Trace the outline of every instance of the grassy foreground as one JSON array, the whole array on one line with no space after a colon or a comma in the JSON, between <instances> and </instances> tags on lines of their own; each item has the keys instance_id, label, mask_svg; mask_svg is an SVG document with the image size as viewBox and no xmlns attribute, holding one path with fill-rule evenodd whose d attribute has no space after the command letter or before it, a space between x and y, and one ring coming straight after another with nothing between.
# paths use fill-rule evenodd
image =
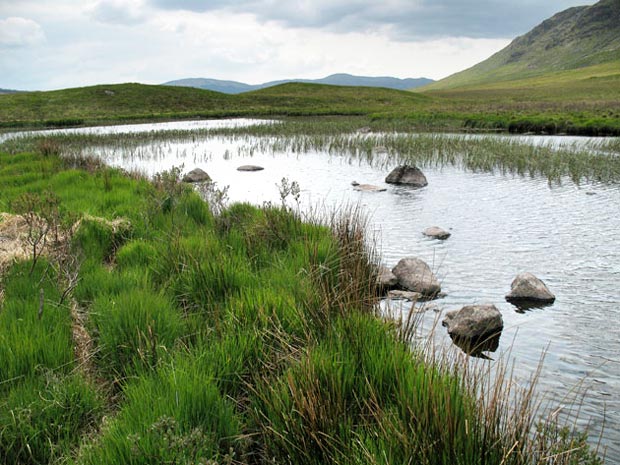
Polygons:
<instances>
[{"instance_id":1,"label":"grassy foreground","mask_svg":"<svg viewBox=\"0 0 620 465\"><path fill-rule=\"evenodd\" d=\"M534 402L530 391L516 392L510 384L493 384L482 372L466 374L459 364L434 360L406 339L407 328L376 317L373 256L365 246L363 224L354 214L333 219L331 227L301 221L286 200L296 192L281 185L282 205L251 206L240 204L224 208L212 194L210 204L179 182L178 170L161 174L151 183L85 159L66 160L51 152L0 154L0 208L3 239L21 239L25 247L10 260L0 262L0 462L15 464L73 463L78 464L251 464L274 463L305 464L599 464L582 437L549 422L536 426Z\"/></svg>"}]
</instances>

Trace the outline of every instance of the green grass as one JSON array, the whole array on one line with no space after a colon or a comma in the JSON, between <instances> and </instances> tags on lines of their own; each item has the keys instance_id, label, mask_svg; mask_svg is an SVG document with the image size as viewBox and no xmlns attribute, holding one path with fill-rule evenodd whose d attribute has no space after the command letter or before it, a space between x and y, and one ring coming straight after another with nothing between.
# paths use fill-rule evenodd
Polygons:
<instances>
[{"instance_id":1,"label":"green grass","mask_svg":"<svg viewBox=\"0 0 620 465\"><path fill-rule=\"evenodd\" d=\"M608 63L571 70L550 72L536 77L514 78L479 83L468 81L453 87L436 84L423 88L420 92L434 98L434 107L439 114L452 113L455 119L462 121L467 128L494 129L518 133L529 132L555 134L561 133L581 135L618 135L620 126L620 60Z\"/></svg>"},{"instance_id":2,"label":"green grass","mask_svg":"<svg viewBox=\"0 0 620 465\"><path fill-rule=\"evenodd\" d=\"M129 121L146 121L210 117L296 115L365 114L397 108L410 108L428 100L428 98L403 91L377 88L364 88L292 83L239 95L229 95L200 89L168 86L152 86L137 84L104 85L55 91L22 93L3 96L0 111L0 127L57 127Z\"/></svg>"},{"instance_id":3,"label":"green grass","mask_svg":"<svg viewBox=\"0 0 620 465\"><path fill-rule=\"evenodd\" d=\"M57 255L41 258L31 274L29 259L15 264L0 278L3 294L0 312L0 391L0 462L25 464L276 463L307 464L417 463L428 464L550 464L558 461L541 457L553 451L573 461L588 451L583 438L546 427L536 434L532 399L490 383L481 371L472 378L458 363L439 361L404 339L397 323L380 320L376 314L374 258L364 239L364 224L357 211L335 217L326 225L314 220L304 222L292 207L233 205L216 215L192 191L179 182L176 169L162 175L153 184L96 164L86 164L90 171L71 167L55 155L0 153L0 181L10 186L0 192L0 207L9 211L22 193L56 192L65 215L83 218L72 238L71 256L79 256L79 281L64 305L57 305L64 283L54 271L63 269ZM91 341L81 345L74 327L82 325ZM39 319L38 291L42 285L47 299ZM585 464L600 463L593 456Z\"/></svg>"},{"instance_id":4,"label":"green grass","mask_svg":"<svg viewBox=\"0 0 620 465\"><path fill-rule=\"evenodd\" d=\"M387 89L331 86L312 84L292 83L238 95L219 94L201 89L127 84L9 95L2 96L0 111L0 128L80 126L84 125L226 117L359 116L361 127L374 123L404 126L418 130L485 131L560 133L606 136L620 134L620 95L617 70L612 63L576 71L560 72L523 81L460 89L407 92ZM114 95L105 94L105 90L112 91Z\"/></svg>"}]
</instances>

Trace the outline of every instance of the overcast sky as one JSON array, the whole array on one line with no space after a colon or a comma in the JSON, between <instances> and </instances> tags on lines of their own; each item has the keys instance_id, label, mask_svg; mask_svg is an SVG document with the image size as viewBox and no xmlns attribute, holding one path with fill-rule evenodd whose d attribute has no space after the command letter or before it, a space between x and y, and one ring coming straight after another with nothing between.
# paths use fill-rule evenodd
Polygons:
<instances>
[{"instance_id":1,"label":"overcast sky","mask_svg":"<svg viewBox=\"0 0 620 465\"><path fill-rule=\"evenodd\" d=\"M135 82L155 84L186 77L204 77L256 83L285 78L317 78L340 72L369 76L424 77L439 79L466 68L488 57L551 15L569 7L596 3L587 0L291 0L0 0L0 88L27 90L45 90L108 83Z\"/></svg>"}]
</instances>

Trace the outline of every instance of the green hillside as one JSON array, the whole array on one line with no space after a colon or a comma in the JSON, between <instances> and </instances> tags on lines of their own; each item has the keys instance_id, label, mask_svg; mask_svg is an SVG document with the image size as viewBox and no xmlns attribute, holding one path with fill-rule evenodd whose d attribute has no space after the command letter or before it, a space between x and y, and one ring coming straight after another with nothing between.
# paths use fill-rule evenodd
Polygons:
<instances>
[{"instance_id":1,"label":"green hillside","mask_svg":"<svg viewBox=\"0 0 620 465\"><path fill-rule=\"evenodd\" d=\"M133 84L104 85L44 92L28 92L2 96L2 104L0 108L0 127L41 126L69 126L110 122L177 119L201 117L313 115L367 115L379 112L410 110L430 100L428 97L404 91L379 88L334 86L299 83L290 83L240 95L231 95L195 88Z\"/></svg>"},{"instance_id":2,"label":"green hillside","mask_svg":"<svg viewBox=\"0 0 620 465\"><path fill-rule=\"evenodd\" d=\"M568 70L580 69L602 64L611 63L616 72L620 73L620 0L600 0L596 5L571 8L561 12L546 20L525 35L516 38L510 45L486 60L468 69L425 87L425 90L447 89L474 86L536 77Z\"/></svg>"}]
</instances>

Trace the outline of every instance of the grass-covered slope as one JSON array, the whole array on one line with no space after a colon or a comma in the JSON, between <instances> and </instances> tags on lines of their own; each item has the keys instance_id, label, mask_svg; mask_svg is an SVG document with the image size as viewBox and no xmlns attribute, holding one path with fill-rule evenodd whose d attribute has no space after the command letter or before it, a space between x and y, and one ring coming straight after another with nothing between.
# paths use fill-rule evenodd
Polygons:
<instances>
[{"instance_id":1,"label":"grass-covered slope","mask_svg":"<svg viewBox=\"0 0 620 465\"><path fill-rule=\"evenodd\" d=\"M54 126L65 125L77 125L87 122L149 118L162 118L194 112L204 112L231 107L226 95L208 91L189 88L175 88L163 86L150 86L139 84L122 84L118 85L106 85L41 92L27 92L2 96L0 108L0 124L7 126L11 125L38 124Z\"/></svg>"},{"instance_id":2,"label":"grass-covered slope","mask_svg":"<svg viewBox=\"0 0 620 465\"><path fill-rule=\"evenodd\" d=\"M425 94L432 97L438 115L451 113L468 127L504 130L521 133L525 132L603 136L620 135L620 61L571 70L552 72L536 77L507 81L500 81L468 86L434 90L428 90Z\"/></svg>"},{"instance_id":3,"label":"grass-covered slope","mask_svg":"<svg viewBox=\"0 0 620 465\"><path fill-rule=\"evenodd\" d=\"M388 109L395 110L414 107L429 98L402 91L376 88L333 86L293 83L241 95L230 95L194 88L166 86L151 86L139 84L104 85L45 92L30 92L2 96L0 108L0 126L13 127L29 125L52 126L92 124L128 120L143 120L250 115L254 116L291 115L367 114Z\"/></svg>"},{"instance_id":4,"label":"grass-covered slope","mask_svg":"<svg viewBox=\"0 0 620 465\"><path fill-rule=\"evenodd\" d=\"M398 463L492 465L577 463L597 464L580 438L573 439L549 424L533 435L531 404L513 392L487 386L484 378L464 380L460 370L433 362L399 336L398 326L375 317L374 275L359 223L347 217L328 227L302 222L290 207L233 205L219 213L179 182L177 169L163 174L150 183L83 159L67 161L45 150L40 153L0 153L0 209L10 214L1 216L2 242L8 237L31 245L22 257L3 264L0 279L0 464L159 464L163 463L294 464L393 464ZM486 392L484 402L474 396Z\"/></svg>"},{"instance_id":5,"label":"grass-covered slope","mask_svg":"<svg viewBox=\"0 0 620 465\"><path fill-rule=\"evenodd\" d=\"M520 80L568 70L573 70L608 63L616 69L616 74L620 73L620 3L616 0L602 0L592 6L576 7L563 11L548 19L526 34L517 38L508 46L488 59L468 69L425 87L428 90L447 89L496 84L503 81Z\"/></svg>"},{"instance_id":6,"label":"grass-covered slope","mask_svg":"<svg viewBox=\"0 0 620 465\"><path fill-rule=\"evenodd\" d=\"M420 130L496 130L518 132L536 132L593 135L620 135L620 98L619 73L615 62L572 70L561 71L519 81L504 81L484 85L419 93L380 88L335 86L303 83L290 83L236 95L230 95L192 88L132 84L106 85L47 92L35 92L3 95L0 100L0 128L79 126L136 121L153 121L226 117L362 116L361 127L374 122L387 121L386 128L396 119Z\"/></svg>"}]
</instances>

